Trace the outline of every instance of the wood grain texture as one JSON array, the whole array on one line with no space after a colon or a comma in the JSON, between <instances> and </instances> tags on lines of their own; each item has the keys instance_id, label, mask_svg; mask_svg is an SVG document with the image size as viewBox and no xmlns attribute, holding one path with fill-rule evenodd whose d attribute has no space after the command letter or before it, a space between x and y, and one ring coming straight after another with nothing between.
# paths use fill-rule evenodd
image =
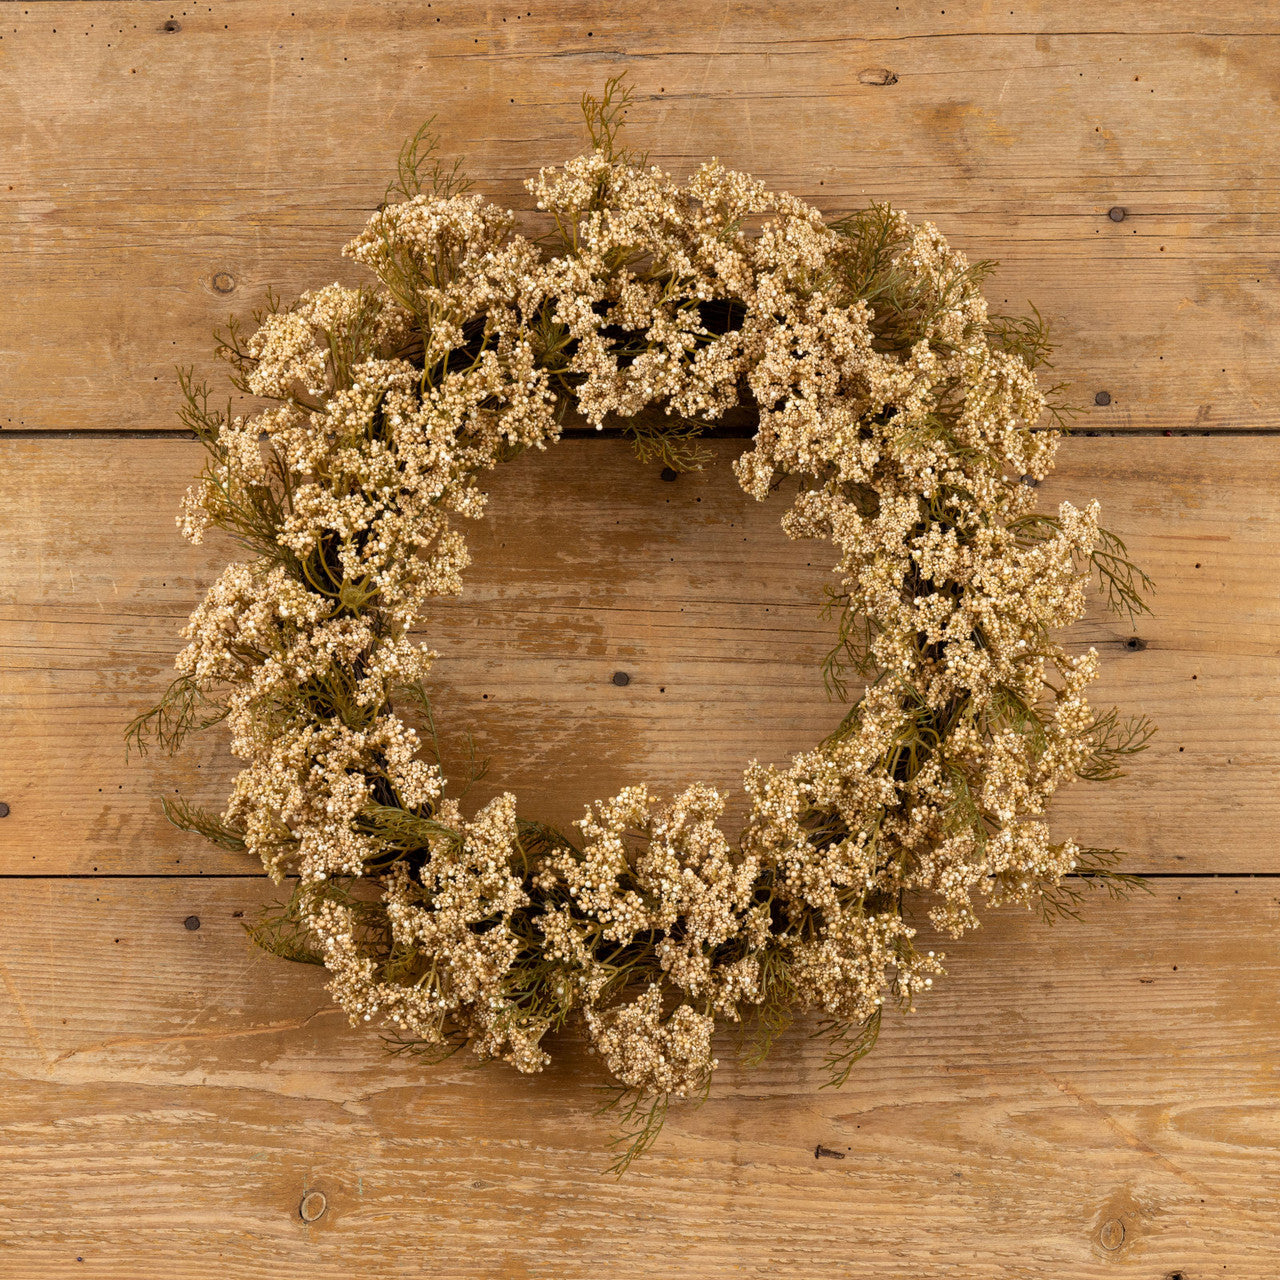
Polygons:
<instances>
[{"instance_id":1,"label":"wood grain texture","mask_svg":"<svg viewBox=\"0 0 1280 1280\"><path fill-rule=\"evenodd\" d=\"M846 0L683 0L675 4L221 0L187 7L95 2L0 5L0 287L6 323L0 386L0 794L0 1188L0 1280L364 1277L722 1280L739 1275L921 1280L1273 1280L1280 1271L1280 954L1280 702L1280 418L1277 408L1280 40L1275 7L1250 0L851 4ZM391 1059L332 1008L319 973L254 952L241 927L275 891L252 867L165 826L157 793L220 801L233 766L215 732L176 759L125 763L119 731L167 683L181 623L226 556L179 541L172 513L197 459L193 444L146 434L173 426L173 364L207 364L212 326L280 291L357 278L337 252L381 199L398 144L430 114L484 192L527 213L522 177L581 148L577 97L625 69L638 92L630 129L656 161L683 175L708 154L839 212L883 198L934 222L969 255L1003 260L989 292L999 311L1038 304L1061 341L1056 373L1091 411L1084 428L1134 435L1068 441L1043 501L1096 497L1160 589L1137 632L1095 610L1071 637L1104 655L1097 698L1153 715L1161 735L1122 784L1067 790L1054 808L1061 832L1129 848L1155 891L1125 904L1091 901L1083 924L1046 929L1025 913L999 912L951 952L950 973L912 1018L895 1018L843 1091L821 1090L820 1049L799 1026L754 1073L727 1064L706 1107L676 1111L656 1149L620 1184L602 1175L606 1123L592 1115L592 1063L573 1042L543 1078ZM491 515L475 527L468 592L430 617L447 749L458 760L468 725L492 766L467 803L511 786L528 812L569 824L585 803L641 776L666 789L698 776L729 787L750 755L776 760L819 739L833 721L815 669L830 633L815 609L827 548L786 542L773 505L746 500L724 465L740 443L720 442L717 468L667 485L614 442L577 440L498 472ZM323 1193L325 1212L308 1225L299 1211L305 1193Z\"/></svg>"},{"instance_id":2,"label":"wood grain texture","mask_svg":"<svg viewBox=\"0 0 1280 1280\"><path fill-rule=\"evenodd\" d=\"M627 69L638 93L631 130L655 161L683 173L709 154L839 213L884 198L937 223L969 255L1004 261L990 292L998 309L1021 311L1034 300L1061 338L1060 372L1077 402L1112 397L1092 420L1104 428L1245 429L1280 426L1274 388L1280 330L1275 260L1280 234L1273 139L1279 125L1275 10L1246 0L1208 7L1196 0L963 5L693 0L659 5L655 22L604 0L312 3L228 0L167 11L149 3L6 4L0 24L1 292L8 300L2 429L168 427L172 364L205 361L211 326L258 303L269 284L289 294L353 274L338 252L381 199L400 142L434 112L448 153L463 154L480 190L525 210L522 177L581 149L578 95Z\"/></svg>"},{"instance_id":3,"label":"wood grain texture","mask_svg":"<svg viewBox=\"0 0 1280 1280\"><path fill-rule=\"evenodd\" d=\"M821 740L839 718L817 670L832 635L817 606L832 563L827 543L790 543L776 523L784 500L760 504L740 492L727 464L742 442L715 442L716 465L670 484L637 463L624 442L583 439L523 458L494 474L488 515L470 533L474 561L463 597L438 603L423 632L440 655L432 687L448 759L462 775L468 730L490 768L467 803L510 788L527 813L567 827L588 803L641 779L667 792L700 778L739 794L740 771L752 756L778 763ZM253 866L166 826L156 797L175 791L220 806L234 768L220 729L198 738L175 760L124 761L122 726L169 683L182 622L229 555L226 543L189 548L173 529L178 497L199 462L197 446L172 440L0 440L0 518L13 534L0 548L0 648L10 731L0 742L0 771L11 813L0 828L0 868L13 873L247 871ZM1122 783L1067 788L1054 808L1060 827L1087 842L1130 849L1135 870L1280 871L1280 722L1272 693L1280 676L1280 444L1273 439L1111 438L1066 441L1041 505L1099 497L1109 521L1158 583L1154 616L1131 625L1095 606L1071 643L1098 647L1105 661L1094 701L1152 715L1162 731Z\"/></svg>"},{"instance_id":4,"label":"wood grain texture","mask_svg":"<svg viewBox=\"0 0 1280 1280\"><path fill-rule=\"evenodd\" d=\"M0 912L27 923L22 935L0 932L0 1163L0 1275L135 1278L153 1268L167 1277L554 1277L558 1280L751 1276L977 1278L1273 1277L1280 1218L1280 1127L1276 1122L1277 897L1272 881L1169 882L1126 906L1095 904L1086 924L1045 929L1023 912L1003 912L951 954L952 973L911 1018L890 1017L880 1045L840 1091L821 1090L820 1050L800 1026L759 1070L724 1066L706 1106L674 1111L656 1148L620 1183L600 1175L606 1127L581 1087L597 1077L578 1048L537 1080L455 1061L433 1069L385 1056L373 1037L348 1029L322 989L320 973L251 951L240 928L271 888L258 882L172 880L2 882ZM326 1196L326 1213L308 1227L298 1215L303 1194L314 1189Z\"/></svg>"}]
</instances>

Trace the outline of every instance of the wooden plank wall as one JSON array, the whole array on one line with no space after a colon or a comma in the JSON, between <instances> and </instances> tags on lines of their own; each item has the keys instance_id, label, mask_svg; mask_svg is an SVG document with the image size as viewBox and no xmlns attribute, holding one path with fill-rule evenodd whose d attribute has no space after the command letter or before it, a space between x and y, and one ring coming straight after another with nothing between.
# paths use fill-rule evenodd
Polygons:
<instances>
[{"instance_id":1,"label":"wooden plank wall","mask_svg":"<svg viewBox=\"0 0 1280 1280\"><path fill-rule=\"evenodd\" d=\"M1277 406L1280 63L1275 5L1246 0L983 1L743 0L372 3L9 3L0 8L0 293L5 305L0 423L0 978L0 1277L343 1277L1023 1277L1270 1280L1280 1273L1279 955L1280 455ZM1000 913L953 951L953 971L838 1092L819 1089L818 1055L801 1028L757 1071L726 1067L707 1106L675 1113L655 1150L620 1183L601 1175L603 1124L592 1115L591 1067L576 1048L541 1080L391 1059L332 1010L319 976L253 951L240 927L274 891L252 867L167 829L155 797L175 790L217 801L232 764L215 739L175 761L124 762L121 725L165 685L180 623L227 553L178 541L172 517L197 451L174 431L173 364L207 361L210 327L263 295L353 276L337 251L379 201L399 142L431 113L482 189L523 211L522 175L578 150L577 96L625 68L638 91L630 127L655 160L681 172L709 153L838 212L883 198L934 221L971 256L1001 259L992 296L1013 310L1034 299L1062 341L1057 371L1090 410L1043 499L1095 496L1158 582L1155 613L1136 633L1094 611L1072 639L1101 649L1106 696L1158 719L1159 740L1121 785L1065 794L1053 820L1090 841L1124 845L1152 891L1124 905L1095 901L1082 922L1045 929L1023 912ZM625 780L731 782L749 756L780 760L831 723L815 667L828 633L814 606L827 568L735 489L726 463L742 442L718 441L716 467L667 485L613 441L589 439L516 463L495 480L493 512L477 529L471 592L430 619L450 745L466 724L524 808L563 823Z\"/></svg>"}]
</instances>

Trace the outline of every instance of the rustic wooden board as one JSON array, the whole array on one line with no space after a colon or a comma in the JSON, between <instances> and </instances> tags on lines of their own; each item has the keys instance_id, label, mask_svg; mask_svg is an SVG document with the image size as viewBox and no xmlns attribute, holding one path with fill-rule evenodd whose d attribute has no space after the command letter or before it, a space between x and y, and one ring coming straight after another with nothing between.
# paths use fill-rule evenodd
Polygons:
<instances>
[{"instance_id":1,"label":"rustic wooden board","mask_svg":"<svg viewBox=\"0 0 1280 1280\"><path fill-rule=\"evenodd\" d=\"M240 929L270 888L257 881L145 880L0 882L0 911L26 928L0 932L0 1165L0 1273L10 1277L265 1276L616 1277L838 1276L856 1278L1203 1276L1273 1277L1280 1222L1280 1130L1276 1123L1277 896L1272 881L1160 882L1154 895L1122 906L1096 903L1085 924L1044 929L1022 912L1004 912L952 953L953 972L911 1018L890 1017L880 1045L840 1091L821 1090L820 1050L800 1027L754 1072L726 1065L706 1106L675 1111L656 1147L621 1183L600 1175L606 1129L582 1089L591 1064L570 1044L565 1062L535 1080L454 1062L432 1069L384 1056L374 1037L351 1031L321 989L321 973L251 951ZM304 1193L323 1193L326 1213L308 1227L298 1215Z\"/></svg>"},{"instance_id":2,"label":"rustic wooden board","mask_svg":"<svg viewBox=\"0 0 1280 1280\"><path fill-rule=\"evenodd\" d=\"M817 742L839 719L817 672L831 634L817 607L830 562L827 545L791 543L776 525L783 502L760 504L740 493L727 464L743 442L715 442L716 466L669 484L636 463L624 442L586 439L521 459L495 475L489 513L474 529L468 594L438 605L427 632L439 654L435 695L447 753L461 771L468 728L491 767L468 801L511 788L527 812L566 826L593 800L641 779L667 791L700 777L737 793L741 768L753 756L776 762ZM11 534L0 547L0 643L7 658L0 685L10 730L0 742L0 772L11 813L0 825L0 870L31 873L246 871L252 866L167 827L156 796L175 791L218 805L234 767L217 729L174 760L125 761L121 728L167 685L183 619L226 560L226 544L190 548L173 529L178 496L198 465L198 447L181 441L76 439L0 440L0 520ZM1147 712L1162 731L1123 783L1069 788L1056 806L1062 829L1093 843L1130 849L1140 870L1259 871L1280 869L1274 834L1280 813L1280 728L1273 693L1280 676L1280 560L1280 444L1268 439L1070 439L1043 494L1045 507L1095 496L1160 588L1136 637L1127 622L1096 608L1072 639L1105 655L1096 701ZM631 676L626 688L611 683L616 670Z\"/></svg>"},{"instance_id":3,"label":"rustic wooden board","mask_svg":"<svg viewBox=\"0 0 1280 1280\"><path fill-rule=\"evenodd\" d=\"M338 251L380 200L400 142L434 112L450 154L464 154L480 188L524 209L523 175L581 149L577 97L627 68L638 92L632 131L654 160L683 173L709 153L840 213L882 198L935 221L969 254L1005 262L991 290L998 307L1021 311L1033 299L1062 337L1060 371L1078 401L1111 395L1093 421L1106 428L1243 429L1280 426L1274 394L1280 327L1274 271L1280 231L1272 139L1280 126L1273 8L1243 0L1207 7L1195 0L965 5L687 0L644 22L633 7L575 0L541 6L497 0L429 4L224 1L170 10L148 3L6 4L0 24L1 292L7 299L2 429L167 427L172 364L204 361L211 327L233 310L245 315L271 284L289 293L351 275Z\"/></svg>"},{"instance_id":4,"label":"rustic wooden board","mask_svg":"<svg viewBox=\"0 0 1280 1280\"><path fill-rule=\"evenodd\" d=\"M0 295L6 300L0 444L0 833L0 1278L165 1277L769 1277L1274 1280L1280 1249L1280 1125L1276 1120L1280 782L1280 444L1277 432L1280 57L1274 7L1249 0L850 4L845 0L696 0L637 8L588 0L310 3L226 0L183 8L124 1L0 6ZM1161 589L1139 631L1094 611L1072 638L1104 651L1098 698L1151 713L1162 734L1122 784L1067 791L1054 809L1062 833L1129 848L1155 893L1125 904L1091 901L1084 922L1046 929L1023 912L998 913L952 951L952 973L910 1019L896 1018L843 1091L820 1090L820 1049L798 1027L759 1071L726 1066L706 1107L676 1112L655 1151L620 1184L603 1176L605 1123L591 1115L592 1064L574 1043L542 1079L388 1058L330 1005L321 974L255 952L240 928L275 891L253 868L166 827L155 796L176 789L216 804L233 769L216 732L175 761L124 762L120 727L166 684L181 622L226 555L178 540L172 512L197 456L192 443L147 435L173 426L173 364L207 364L211 327L264 295L355 277L337 252L381 198L399 142L431 113L484 192L526 212L522 176L581 148L576 98L625 68L636 86L633 137L679 174L711 153L837 213L883 198L936 223L969 255L1003 260L989 291L998 310L1040 306L1062 342L1056 372L1091 410L1085 428L1136 436L1071 440L1043 499L1097 497ZM493 514L475 528L469 593L432 616L447 749L459 759L466 725L493 766L467 803L509 785L526 811L568 824L585 802L642 776L667 789L699 776L729 787L750 755L777 760L821 737L833 719L815 670L829 631L815 610L825 549L786 542L772 507L742 497L724 466L668 484L634 465L618 443L587 440L515 464L495 477ZM299 1203L318 1190L326 1211L308 1226Z\"/></svg>"}]
</instances>

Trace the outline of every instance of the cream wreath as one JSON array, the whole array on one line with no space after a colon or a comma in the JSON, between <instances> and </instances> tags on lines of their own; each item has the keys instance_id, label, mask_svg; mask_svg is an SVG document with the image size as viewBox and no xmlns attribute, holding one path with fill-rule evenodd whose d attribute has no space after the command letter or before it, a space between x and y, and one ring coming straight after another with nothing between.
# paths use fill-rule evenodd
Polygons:
<instances>
[{"instance_id":1,"label":"cream wreath","mask_svg":"<svg viewBox=\"0 0 1280 1280\"><path fill-rule=\"evenodd\" d=\"M1122 885L1113 853L1053 839L1043 813L1056 788L1073 777L1109 778L1150 727L1089 708L1096 651L1071 657L1050 633L1080 618L1094 569L1116 608L1140 608L1145 579L1098 524L1098 504L1036 514L1034 483L1049 470L1059 436L1033 370L1049 351L1040 322L991 316L979 285L992 263L969 263L934 229L881 205L840 220L710 160L683 185L618 143L627 94L614 80L600 99L584 98L591 150L526 182L547 233L534 240L436 160L423 132L407 146L387 202L343 252L373 272L372 286L319 288L286 307L273 298L247 338L233 323L219 341L237 386L270 406L244 419L211 408L208 388L184 374L185 420L209 451L179 522L194 543L215 525L253 553L228 566L192 615L167 698L130 728L172 750L186 732L225 720L242 769L220 816L182 802L165 806L178 825L261 859L273 878L297 877L291 900L251 930L272 951L326 965L332 993L347 1013L415 1051L440 1056L461 1046L533 1073L549 1062L546 1037L575 1019L621 1092L621 1166L654 1137L669 1098L706 1094L717 1022L745 1023L762 1051L796 1011L817 1011L835 1081L872 1044L886 1000L908 1007L941 970L942 954L916 945L921 920L952 936L977 925L976 900L1070 910L1082 884ZM783 766L747 765L748 821L735 841L719 827L725 798L699 783L664 803L639 784L588 807L574 838L520 816L510 793L465 816L419 734L435 738L426 686L434 653L410 637L433 597L460 593L468 554L455 519L482 514L481 474L524 450L557 441L568 410L594 425L628 428L644 456L696 466L697 432L739 406L759 419L752 446L733 464L738 483L757 500L789 487L786 533L835 545L837 639L826 674L844 703L846 677L866 681L828 738Z\"/></svg>"}]
</instances>

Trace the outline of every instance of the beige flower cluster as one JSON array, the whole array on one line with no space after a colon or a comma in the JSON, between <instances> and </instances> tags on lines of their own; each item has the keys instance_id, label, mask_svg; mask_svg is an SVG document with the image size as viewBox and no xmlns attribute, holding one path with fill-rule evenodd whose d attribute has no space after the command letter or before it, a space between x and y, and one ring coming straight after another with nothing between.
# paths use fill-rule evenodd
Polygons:
<instances>
[{"instance_id":1,"label":"beige flower cluster","mask_svg":"<svg viewBox=\"0 0 1280 1280\"><path fill-rule=\"evenodd\" d=\"M272 405L249 419L200 418L212 462L188 496L180 525L197 542L210 523L242 536L259 556L229 567L191 618L179 668L190 689L225 710L242 771L217 829L301 884L295 901L346 1011L418 1045L471 1048L533 1072L548 1061L543 1037L576 1016L612 1076L638 1094L688 1096L706 1089L716 1023L811 1009L848 1031L930 985L943 957L914 945L920 916L954 935L975 924L978 901L1032 903L1077 864L1078 848L1051 840L1042 815L1055 789L1097 759L1096 718L1084 698L1096 656L1069 657L1050 634L1080 617L1097 534L1097 505L1036 516L1032 483L1050 468L1057 433L1033 429L1046 407L1029 362L987 313L978 272L936 232L884 207L831 225L817 209L710 161L684 183L602 145L527 184L552 232L537 242L517 233L514 217L471 194L421 192L381 210L345 251L374 274L370 288L328 286L264 316L255 334L227 345L244 387ZM510 794L466 820L412 728L433 655L406 638L430 597L459 592L468 554L455 520L482 511L481 473L524 449L554 442L566 407L598 427L640 421L707 424L737 405L758 414L758 434L734 470L747 494L794 491L782 523L792 537L829 539L836 548L841 646L832 666L874 675L830 739L782 767L748 766L749 820L738 840L721 831L724 797L700 784L663 804L638 785L588 808L575 839L518 818Z\"/></svg>"}]
</instances>

